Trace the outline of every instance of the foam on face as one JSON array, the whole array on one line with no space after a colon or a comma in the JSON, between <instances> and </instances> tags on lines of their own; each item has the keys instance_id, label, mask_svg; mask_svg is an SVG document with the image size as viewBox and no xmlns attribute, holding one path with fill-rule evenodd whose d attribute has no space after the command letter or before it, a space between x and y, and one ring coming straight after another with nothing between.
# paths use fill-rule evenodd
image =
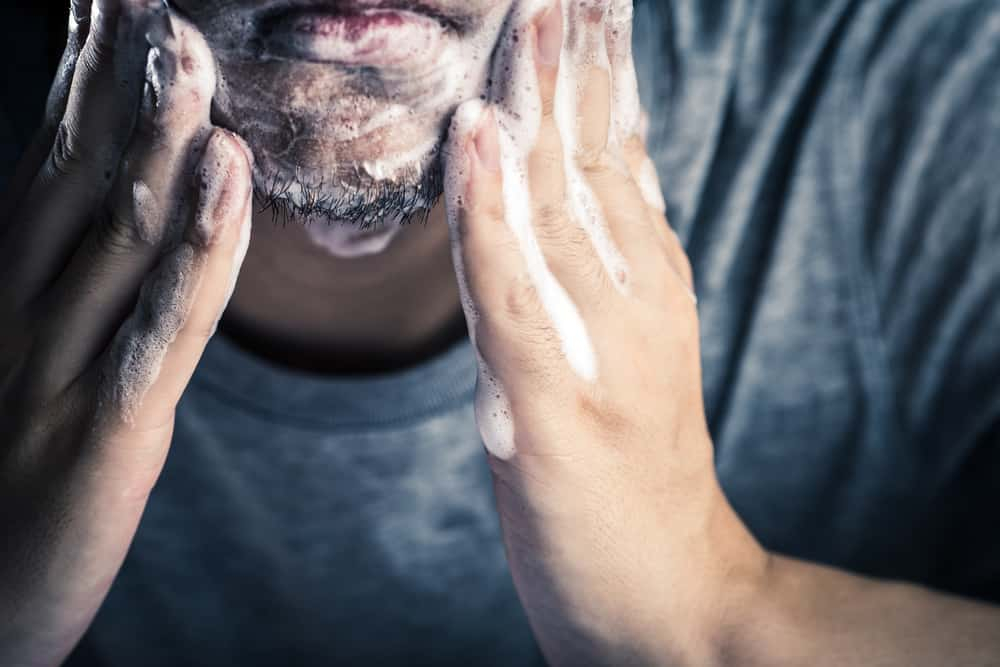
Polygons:
<instances>
[{"instance_id":1,"label":"foam on face","mask_svg":"<svg viewBox=\"0 0 1000 667\"><path fill-rule=\"evenodd\" d=\"M418 186L422 172L437 167L443 132L451 115L460 102L481 96L486 88L492 54L506 11L501 2L492 7L484 2L468 11L476 26L457 36L435 23L437 34L428 42L428 26L411 26L409 34L393 34L394 41L403 41L419 32L420 39L411 39L413 56L397 64L381 62L378 66L348 68L325 63L308 63L283 55L279 49L261 48L255 24L236 12L231 20L218 13L206 14L205 24L222 71L215 105L223 118L253 145L257 160L256 181L260 190L280 189L281 199L293 207L306 208L317 190L324 199L337 201L365 195L366 189L379 182L400 187ZM356 50L358 43L339 45L332 39L326 46ZM406 199L419 209L419 191ZM296 187L296 182L307 184L307 193ZM378 30L363 38L378 38Z\"/></svg>"},{"instance_id":2,"label":"foam on face","mask_svg":"<svg viewBox=\"0 0 1000 667\"><path fill-rule=\"evenodd\" d=\"M527 170L527 156L537 141L541 112L533 40L524 39L524 27L549 5L545 0L522 0L512 10L508 29L497 50L493 78L495 85L488 95L497 118L506 223L514 234L537 293L558 337L568 365L583 381L596 381L600 367L587 327L576 305L549 269L533 228L530 185ZM628 266L611 239L601 206L576 163L580 148L579 101L583 83L577 74L597 66L612 74L603 22L585 22L587 16L606 15L608 3L597 0L563 0L564 41L554 111L565 151L565 164L570 222L585 228L611 280L622 292L628 289ZM486 450L499 459L509 459L516 453L513 414L503 386L477 349L479 366L475 411ZM635 85L630 46L627 50L618 43L631 39L631 31L624 35L620 23L611 22L609 32L615 41L615 69L612 80L616 96L609 133L609 147L616 152L638 128L640 119L637 90L625 90ZM480 102L465 103L453 119L447 151L446 193L450 224L455 228L470 169L464 147L476 130L484 108ZM466 282L459 238L453 233L453 254L471 339L476 344L475 329L479 316ZM616 5L617 21L631 20L630 0L627 14ZM619 62L625 67L622 82L616 80ZM624 99L617 96L618 88L628 95Z\"/></svg>"}]
</instances>

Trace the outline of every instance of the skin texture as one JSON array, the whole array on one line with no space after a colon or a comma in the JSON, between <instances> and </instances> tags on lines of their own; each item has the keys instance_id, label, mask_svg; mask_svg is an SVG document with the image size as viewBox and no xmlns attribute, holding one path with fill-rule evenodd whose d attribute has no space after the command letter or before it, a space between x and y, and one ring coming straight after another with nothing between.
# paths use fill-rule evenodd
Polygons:
<instances>
[{"instance_id":1,"label":"skin texture","mask_svg":"<svg viewBox=\"0 0 1000 667\"><path fill-rule=\"evenodd\" d=\"M502 384L510 408L512 445L504 458L489 457L507 554L515 584L544 653L553 665L693 664L988 664L1000 651L1000 616L995 609L904 585L872 581L765 553L735 516L717 484L701 398L698 325L689 266L661 211L637 129L612 110L631 85L623 52L610 53L611 70L553 56L564 36L552 14L524 15L493 38L534 58L540 126L530 145L506 146L525 153L533 233L547 265L578 309L592 342L598 373L582 376L568 363L505 213L503 149L497 124L510 111L500 94L453 126L443 158L452 178L448 200L431 211L428 228L408 228L379 255L363 260L334 257L295 225L283 230L258 217L248 255L255 150L271 153L266 132L247 143L212 123L240 124L226 109L224 83L254 74L248 64L225 60L211 16L186 8L197 25L137 0L80 0L73 13L91 19L74 25L43 129L6 195L0 247L0 315L9 323L0 339L0 420L0 527L0 665L58 665L86 629L122 562L170 444L175 406L223 312L242 264L243 270L224 327L265 355L315 370L339 370L346 350L362 360L356 370L399 368L457 338L456 324L471 329L479 355ZM626 290L562 200L567 160L573 160L603 208L608 233L629 268ZM561 127L553 109L558 71L578 67L579 128ZM624 27L608 21L606 2L565 0L564 10L586 11L580 28L602 34ZM315 76L305 65L261 83L278 94ZM486 15L510 9L509 3L461 3ZM205 3L203 7L237 12L251 3ZM577 132L581 143L568 157L560 142ZM350 162L363 145L346 143L339 154ZM330 151L296 154L308 166ZM449 110L433 121L418 114L415 124L447 123ZM305 132L326 137L322 118ZM405 126L392 141L414 140ZM504 80L498 86L516 89L525 82Z\"/></svg>"},{"instance_id":2,"label":"skin texture","mask_svg":"<svg viewBox=\"0 0 1000 667\"><path fill-rule=\"evenodd\" d=\"M907 585L876 581L768 554L757 544L730 507L717 482L702 401L697 311L690 296L691 271L676 237L671 234L656 197L641 196L649 178L643 143L612 122L614 78L629 74L563 58L557 67L575 67L582 102L576 163L601 203L612 239L631 269L625 292L579 219L566 213L563 138L572 134L554 113L556 71L539 52L537 71L542 119L534 147L526 147L534 232L549 268L579 309L599 361L596 377L583 376L566 355L512 222L505 214L507 181L517 175L506 168L497 120L507 109L481 109L477 122L456 122L448 151L451 161L462 161L448 197L457 266L470 300L465 309L477 349L496 382L478 384L479 395L503 387L512 420L513 445L489 458L508 559L517 588L543 652L553 665L991 664L1000 654L1000 610ZM523 41L546 44L558 30L541 15L517 29ZM607 29L608 15L574 23L596 32ZM572 9L607 8L607 3L563 0Z\"/></svg>"},{"instance_id":3,"label":"skin texture","mask_svg":"<svg viewBox=\"0 0 1000 667\"><path fill-rule=\"evenodd\" d=\"M401 63L372 69L287 58L281 48L270 41L273 30L267 18L280 3L255 0L226 0L211 2L180 0L175 6L203 32L219 63L220 84L214 105L217 118L246 139L256 155L258 180L268 184L276 181L283 186L295 182L286 199L294 203L301 182L316 187L319 196L341 197L346 192L384 182L395 186L418 183L423 172L433 166L452 112L459 104L484 90L491 53L512 0L437 0L432 7L449 22L436 52L429 56L418 50Z\"/></svg>"},{"instance_id":4,"label":"skin texture","mask_svg":"<svg viewBox=\"0 0 1000 667\"><path fill-rule=\"evenodd\" d=\"M0 401L8 407L0 415L4 446L0 453L0 520L5 536L0 559L0 664L58 665L85 630L119 568L170 443L174 408L226 303L249 236L251 205L251 157L242 140L208 122L214 71L207 45L191 26L139 5L100 1L88 22L73 26L64 72L54 85L47 122L6 199L13 214L3 224L3 289L0 304L6 326L0 348ZM157 41L146 85L147 32Z\"/></svg>"}]
</instances>

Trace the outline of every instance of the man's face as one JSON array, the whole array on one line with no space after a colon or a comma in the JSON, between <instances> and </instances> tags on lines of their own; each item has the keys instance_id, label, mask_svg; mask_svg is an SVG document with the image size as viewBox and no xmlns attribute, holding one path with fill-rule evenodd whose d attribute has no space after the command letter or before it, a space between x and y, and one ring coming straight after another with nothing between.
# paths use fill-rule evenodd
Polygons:
<instances>
[{"instance_id":1,"label":"man's face","mask_svg":"<svg viewBox=\"0 0 1000 667\"><path fill-rule=\"evenodd\" d=\"M256 155L258 188L292 206L293 212L376 222L394 210L418 208L436 196L437 155L451 112L462 102L485 91L491 55L512 0L175 0L174 6L203 32L219 64L220 82L215 104L216 120L243 135Z\"/></svg>"}]
</instances>

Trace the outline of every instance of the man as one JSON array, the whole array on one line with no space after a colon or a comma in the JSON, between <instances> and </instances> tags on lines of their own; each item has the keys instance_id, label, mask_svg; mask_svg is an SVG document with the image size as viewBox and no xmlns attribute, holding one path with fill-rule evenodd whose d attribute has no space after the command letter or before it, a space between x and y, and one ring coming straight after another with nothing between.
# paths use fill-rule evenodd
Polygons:
<instances>
[{"instance_id":1,"label":"man","mask_svg":"<svg viewBox=\"0 0 1000 667\"><path fill-rule=\"evenodd\" d=\"M545 657L553 664L991 664L999 654L1000 538L990 525L998 471L1000 208L990 169L999 150L1000 9L977 2L676 3L639 6L637 57L666 202L659 201L639 135L624 3L486 1L405 3L177 2L175 7L98 0L74 4L70 40L41 134L11 181L3 238L3 472L0 654L3 664L58 664L83 636L78 657L102 664L531 664ZM279 225L250 205L252 173L258 202L278 212ZM696 280L664 218L664 209L683 240Z\"/></svg>"}]
</instances>

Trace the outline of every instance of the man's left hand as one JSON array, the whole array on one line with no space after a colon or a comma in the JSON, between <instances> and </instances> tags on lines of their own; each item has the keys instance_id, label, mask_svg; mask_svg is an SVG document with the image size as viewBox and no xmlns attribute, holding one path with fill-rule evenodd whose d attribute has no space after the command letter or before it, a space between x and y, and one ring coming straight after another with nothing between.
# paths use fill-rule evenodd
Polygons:
<instances>
[{"instance_id":1,"label":"man's left hand","mask_svg":"<svg viewBox=\"0 0 1000 667\"><path fill-rule=\"evenodd\" d=\"M471 334L482 365L477 391L477 418L489 451L507 555L517 589L547 658L555 664L710 664L705 647L712 647L734 594L732 573L756 568L765 557L729 507L717 483L702 399L698 322L689 262L666 220L656 178L637 127L638 99L630 52L631 2L562 1L566 5L515 18L498 57L511 80L497 84L489 105L470 103L455 116L448 151L448 202L457 268Z\"/></svg>"}]
</instances>

